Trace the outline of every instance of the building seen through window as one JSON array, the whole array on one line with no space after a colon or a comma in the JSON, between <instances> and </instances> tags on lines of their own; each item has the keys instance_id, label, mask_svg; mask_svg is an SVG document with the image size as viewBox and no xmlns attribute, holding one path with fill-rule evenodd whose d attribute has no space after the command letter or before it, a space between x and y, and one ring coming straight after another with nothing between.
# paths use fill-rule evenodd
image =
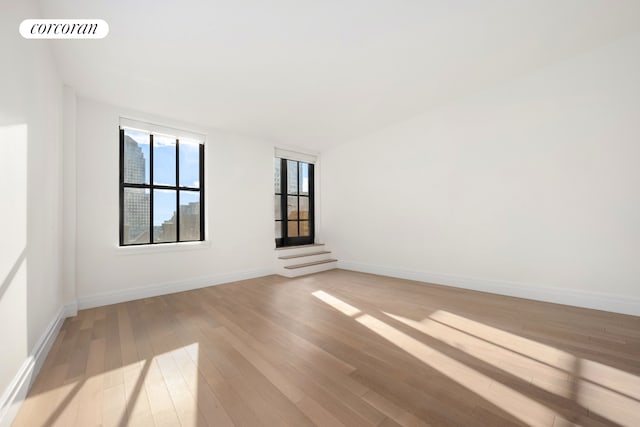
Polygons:
<instances>
[{"instance_id":1,"label":"building seen through window","mask_svg":"<svg viewBox=\"0 0 640 427\"><path fill-rule=\"evenodd\" d=\"M204 146L200 141L179 138L131 129L121 129L120 134L121 155L120 186L120 245L137 245L204 240L203 205L202 200L204 192Z\"/></svg>"}]
</instances>

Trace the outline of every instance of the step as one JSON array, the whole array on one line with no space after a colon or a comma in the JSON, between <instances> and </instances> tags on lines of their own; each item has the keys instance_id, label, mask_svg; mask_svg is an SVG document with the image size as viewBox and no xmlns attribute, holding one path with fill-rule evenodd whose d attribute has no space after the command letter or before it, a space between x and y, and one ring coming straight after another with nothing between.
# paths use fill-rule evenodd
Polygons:
<instances>
[{"instance_id":1,"label":"step","mask_svg":"<svg viewBox=\"0 0 640 427\"><path fill-rule=\"evenodd\" d=\"M276 257L281 257L295 255L299 255L326 250L323 244L312 244L308 245L304 245L294 246L287 247L275 248L275 253Z\"/></svg>"},{"instance_id":2,"label":"step","mask_svg":"<svg viewBox=\"0 0 640 427\"><path fill-rule=\"evenodd\" d=\"M329 251L317 251L319 252L314 252L297 254L278 257L278 259L282 260L286 260L305 257L319 255L332 253Z\"/></svg>"},{"instance_id":3,"label":"step","mask_svg":"<svg viewBox=\"0 0 640 427\"><path fill-rule=\"evenodd\" d=\"M328 260L323 260L305 263L286 266L284 268L286 269L293 270L301 268L306 267L317 265L330 263L335 262L337 262L337 259L326 259Z\"/></svg>"},{"instance_id":4,"label":"step","mask_svg":"<svg viewBox=\"0 0 640 427\"><path fill-rule=\"evenodd\" d=\"M292 246L276 247L275 250L278 251L288 250L292 250L300 248L304 248L315 247L324 246L324 243L315 243L313 244L300 245Z\"/></svg>"},{"instance_id":5,"label":"step","mask_svg":"<svg viewBox=\"0 0 640 427\"><path fill-rule=\"evenodd\" d=\"M293 278L312 274L334 269L337 267L337 260L333 259L329 259L331 260L326 260L315 262L300 264L293 266L286 267L281 269L279 274L286 277Z\"/></svg>"}]
</instances>

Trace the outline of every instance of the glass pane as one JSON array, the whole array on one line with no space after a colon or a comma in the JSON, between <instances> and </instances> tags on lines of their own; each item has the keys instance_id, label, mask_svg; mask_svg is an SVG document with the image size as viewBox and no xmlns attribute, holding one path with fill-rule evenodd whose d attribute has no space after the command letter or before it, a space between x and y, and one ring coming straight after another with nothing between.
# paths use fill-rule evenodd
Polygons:
<instances>
[{"instance_id":1,"label":"glass pane","mask_svg":"<svg viewBox=\"0 0 640 427\"><path fill-rule=\"evenodd\" d=\"M298 194L298 182L297 178L298 166L296 161L287 160L287 190L288 194Z\"/></svg>"},{"instance_id":2,"label":"glass pane","mask_svg":"<svg viewBox=\"0 0 640 427\"><path fill-rule=\"evenodd\" d=\"M297 237L298 235L298 221L288 221L288 237Z\"/></svg>"},{"instance_id":3,"label":"glass pane","mask_svg":"<svg viewBox=\"0 0 640 427\"><path fill-rule=\"evenodd\" d=\"M276 221L275 224L275 237L278 238L282 238L282 222L278 221Z\"/></svg>"},{"instance_id":4,"label":"glass pane","mask_svg":"<svg viewBox=\"0 0 640 427\"><path fill-rule=\"evenodd\" d=\"M300 232L300 236L310 236L310 226L309 221L300 221L300 227L299 225Z\"/></svg>"},{"instance_id":5,"label":"glass pane","mask_svg":"<svg viewBox=\"0 0 640 427\"><path fill-rule=\"evenodd\" d=\"M300 194L303 194L308 195L309 193L309 164L307 163L300 163Z\"/></svg>"},{"instance_id":6,"label":"glass pane","mask_svg":"<svg viewBox=\"0 0 640 427\"><path fill-rule=\"evenodd\" d=\"M137 244L150 243L149 229L150 211L150 194L148 189L124 188L124 205L123 244Z\"/></svg>"},{"instance_id":7,"label":"glass pane","mask_svg":"<svg viewBox=\"0 0 640 427\"><path fill-rule=\"evenodd\" d=\"M200 188L200 163L199 159L200 149L200 145L198 141L185 139L181 139L179 142L179 174L180 186Z\"/></svg>"},{"instance_id":8,"label":"glass pane","mask_svg":"<svg viewBox=\"0 0 640 427\"><path fill-rule=\"evenodd\" d=\"M124 177L125 183L145 184L149 184L149 180L150 170L149 166L150 152L150 137L149 133L131 130L124 130Z\"/></svg>"},{"instance_id":9,"label":"glass pane","mask_svg":"<svg viewBox=\"0 0 640 427\"><path fill-rule=\"evenodd\" d=\"M275 193L281 193L281 159L279 158L274 158L274 185Z\"/></svg>"},{"instance_id":10,"label":"glass pane","mask_svg":"<svg viewBox=\"0 0 640 427\"><path fill-rule=\"evenodd\" d=\"M200 228L200 191L180 191L180 208L179 212L180 216L180 241L187 241L200 240L201 231Z\"/></svg>"},{"instance_id":11,"label":"glass pane","mask_svg":"<svg viewBox=\"0 0 640 427\"><path fill-rule=\"evenodd\" d=\"M299 199L299 212L300 218L298 219L303 219L308 220L309 218L309 198L307 197L302 197L302 195Z\"/></svg>"},{"instance_id":12,"label":"glass pane","mask_svg":"<svg viewBox=\"0 0 640 427\"><path fill-rule=\"evenodd\" d=\"M157 135L154 135L154 144L153 149L154 161L154 184L167 185L176 185L176 170L175 166L176 156L176 142L175 138Z\"/></svg>"},{"instance_id":13,"label":"glass pane","mask_svg":"<svg viewBox=\"0 0 640 427\"><path fill-rule=\"evenodd\" d=\"M290 196L286 199L288 199L287 206L287 219L294 220L298 219L298 200L297 196L293 196L293 197Z\"/></svg>"},{"instance_id":14,"label":"glass pane","mask_svg":"<svg viewBox=\"0 0 640 427\"><path fill-rule=\"evenodd\" d=\"M282 219L281 206L281 196L277 195L275 196L274 197L274 217L277 221Z\"/></svg>"},{"instance_id":15,"label":"glass pane","mask_svg":"<svg viewBox=\"0 0 640 427\"><path fill-rule=\"evenodd\" d=\"M154 242L176 242L176 220L175 216L176 200L176 190L154 190L153 217L154 215L154 237L153 235Z\"/></svg>"}]
</instances>

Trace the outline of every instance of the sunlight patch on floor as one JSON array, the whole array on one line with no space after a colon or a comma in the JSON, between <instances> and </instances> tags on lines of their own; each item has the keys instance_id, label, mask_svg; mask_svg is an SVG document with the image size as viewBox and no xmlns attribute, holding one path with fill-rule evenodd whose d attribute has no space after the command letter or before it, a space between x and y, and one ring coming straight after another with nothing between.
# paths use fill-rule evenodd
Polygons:
<instances>
[{"instance_id":1,"label":"sunlight patch on floor","mask_svg":"<svg viewBox=\"0 0 640 427\"><path fill-rule=\"evenodd\" d=\"M618 369L593 361L582 359L581 370L581 378L593 382L602 386L619 392L626 395L631 398L640 401L640 377ZM638 357L640 358L640 348Z\"/></svg>"},{"instance_id":2,"label":"sunlight patch on floor","mask_svg":"<svg viewBox=\"0 0 640 427\"><path fill-rule=\"evenodd\" d=\"M323 291L319 290L312 293L313 296L319 299L329 305L335 309L348 316L354 316L361 313L360 310L341 300Z\"/></svg>"},{"instance_id":3,"label":"sunlight patch on floor","mask_svg":"<svg viewBox=\"0 0 640 427\"><path fill-rule=\"evenodd\" d=\"M449 345L486 363L499 368L509 374L522 380L526 383L531 383L534 377L537 381L537 385L545 390L564 397L571 397L572 387L569 375L564 371L538 361L535 354L527 357L459 330L429 319L417 321L404 317L385 312L383 313L395 320Z\"/></svg>"},{"instance_id":4,"label":"sunlight patch on floor","mask_svg":"<svg viewBox=\"0 0 640 427\"><path fill-rule=\"evenodd\" d=\"M532 399L510 388L434 349L379 320L367 314L363 314L355 319L356 321L418 359L427 365L443 374L514 417L530 425L551 425L559 416L556 412Z\"/></svg>"},{"instance_id":5,"label":"sunlight patch on floor","mask_svg":"<svg viewBox=\"0 0 640 427\"><path fill-rule=\"evenodd\" d=\"M560 397L572 400L596 415L621 425L636 426L640 419L640 377L594 361L578 358L567 352L440 309L427 318L419 321L391 313L381 312L392 319L450 346L523 381L524 386L530 385ZM538 425L566 421L554 410L449 356L377 318L363 312L359 309L326 292L318 290L313 292L314 296L400 348L427 365L462 385L487 401L525 423Z\"/></svg>"},{"instance_id":6,"label":"sunlight patch on floor","mask_svg":"<svg viewBox=\"0 0 640 427\"><path fill-rule=\"evenodd\" d=\"M145 380L145 386L150 408L156 424L168 422L187 427L201 425L202 421L197 407L197 380L194 384L192 379L197 376L197 359L199 351L198 344L194 343L171 351L154 356ZM195 363L189 364L176 363L179 358L179 353L184 351L195 356ZM170 410L166 408L174 408L175 412Z\"/></svg>"},{"instance_id":7,"label":"sunlight patch on floor","mask_svg":"<svg viewBox=\"0 0 640 427\"><path fill-rule=\"evenodd\" d=\"M622 425L635 426L640 425L640 377L588 359L577 358L569 353L505 331L497 329L458 315L444 311L438 311L419 322L397 316L389 315L397 320L445 342L450 341L444 334L435 332L438 328L433 325L438 322L479 338L510 350L512 354L520 356L520 365L524 360L539 361L566 372L567 379L563 379L554 372L537 369L533 371L537 375L532 375L532 384L558 395L574 399L579 404L595 414ZM506 366L501 362L484 359L473 353L469 353L504 370ZM503 357L498 347L493 354L485 354L490 357ZM510 370L510 374L518 376L517 372Z\"/></svg>"},{"instance_id":8,"label":"sunlight patch on floor","mask_svg":"<svg viewBox=\"0 0 640 427\"><path fill-rule=\"evenodd\" d=\"M528 357L532 357L541 362L567 372L571 372L574 366L575 358L572 354L566 352L544 344L489 326L443 310L439 310L431 314L428 318L465 332L514 352Z\"/></svg>"},{"instance_id":9,"label":"sunlight patch on floor","mask_svg":"<svg viewBox=\"0 0 640 427\"><path fill-rule=\"evenodd\" d=\"M593 382L582 379L578 379L578 384L576 395L576 401L581 405L593 412L623 426L632 426L637 427L640 423L640 402L633 398L624 395L619 392L621 386L627 386L636 393L640 388L640 378L634 375L632 380L625 383L614 384L612 389L603 387ZM598 381L610 381L602 377L598 377Z\"/></svg>"},{"instance_id":10,"label":"sunlight patch on floor","mask_svg":"<svg viewBox=\"0 0 640 427\"><path fill-rule=\"evenodd\" d=\"M44 402L56 402L54 406L50 406L37 417L43 419L43 425L152 425L165 422L175 425L194 426L204 425L197 406L198 394L198 365L199 349L198 342L112 369L105 370L102 366L91 374L89 365L86 375L58 387L46 390L29 397L23 406L26 410L37 407ZM62 382L69 365L54 366L54 371L59 378L55 382ZM103 342L104 340L97 340L93 343Z\"/></svg>"}]
</instances>

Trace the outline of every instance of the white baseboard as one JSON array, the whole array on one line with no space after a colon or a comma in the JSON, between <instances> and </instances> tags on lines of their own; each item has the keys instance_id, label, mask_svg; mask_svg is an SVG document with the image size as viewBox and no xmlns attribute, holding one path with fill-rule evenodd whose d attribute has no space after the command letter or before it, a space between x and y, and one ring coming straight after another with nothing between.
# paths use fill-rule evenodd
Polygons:
<instances>
[{"instance_id":1,"label":"white baseboard","mask_svg":"<svg viewBox=\"0 0 640 427\"><path fill-rule=\"evenodd\" d=\"M34 347L28 358L24 361L14 378L0 398L0 427L6 427L10 426L14 419L27 394L46 358L66 317L73 313L75 309L75 305L68 305L62 306Z\"/></svg>"},{"instance_id":2,"label":"white baseboard","mask_svg":"<svg viewBox=\"0 0 640 427\"><path fill-rule=\"evenodd\" d=\"M77 314L78 310L78 306L77 302L73 302L64 306L64 317L66 318L71 317L75 317Z\"/></svg>"},{"instance_id":3,"label":"white baseboard","mask_svg":"<svg viewBox=\"0 0 640 427\"><path fill-rule=\"evenodd\" d=\"M631 315L640 316L640 298L581 290L512 282L463 277L451 275L406 270L388 267L378 266L345 261L338 261L338 268L355 271L418 281L503 295L554 303Z\"/></svg>"},{"instance_id":4,"label":"white baseboard","mask_svg":"<svg viewBox=\"0 0 640 427\"><path fill-rule=\"evenodd\" d=\"M274 274L274 269L260 269L251 271L230 273L176 282L172 282L139 288L134 288L99 294L78 298L77 305L77 309L86 309L146 298L180 292L242 280L244 280Z\"/></svg>"}]
</instances>

